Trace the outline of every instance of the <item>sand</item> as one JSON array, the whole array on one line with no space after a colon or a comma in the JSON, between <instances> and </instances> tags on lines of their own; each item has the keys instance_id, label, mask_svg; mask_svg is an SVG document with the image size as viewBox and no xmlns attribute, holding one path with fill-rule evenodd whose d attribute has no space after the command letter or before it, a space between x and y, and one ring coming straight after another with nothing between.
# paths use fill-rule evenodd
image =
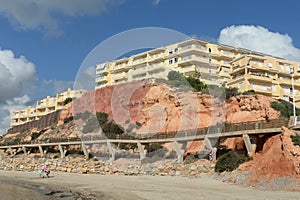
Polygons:
<instances>
[{"instance_id":1,"label":"sand","mask_svg":"<svg viewBox=\"0 0 300 200\"><path fill-rule=\"evenodd\" d=\"M90 197L85 199L122 199L127 200L138 199L161 200L169 199L173 200L192 199L204 199L208 200L229 199L274 199L272 200L281 199L300 199L300 192L274 191L265 191L242 187L237 186L215 180L209 177L195 178L163 176L128 176L106 175L98 175L59 173L55 172L51 173L51 178L40 179L36 172L22 172L0 171L0 178L14 181L25 184L35 184L50 188L54 191L67 191L72 190L74 195L75 192L87 195ZM73 197L72 199L77 199Z\"/></svg>"}]
</instances>

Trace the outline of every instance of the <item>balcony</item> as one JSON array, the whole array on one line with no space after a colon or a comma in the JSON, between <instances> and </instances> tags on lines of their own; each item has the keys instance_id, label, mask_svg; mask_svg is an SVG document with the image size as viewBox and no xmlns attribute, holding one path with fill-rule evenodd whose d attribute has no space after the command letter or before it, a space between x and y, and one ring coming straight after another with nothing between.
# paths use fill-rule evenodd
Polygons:
<instances>
[{"instance_id":1,"label":"balcony","mask_svg":"<svg viewBox=\"0 0 300 200\"><path fill-rule=\"evenodd\" d=\"M114 81L118 80L127 79L127 74L123 72L123 73L118 74L114 74L113 73L112 78Z\"/></svg>"},{"instance_id":2,"label":"balcony","mask_svg":"<svg viewBox=\"0 0 300 200\"><path fill-rule=\"evenodd\" d=\"M179 49L179 55L184 56L184 55L195 54L202 55L204 54L208 54L207 49L206 47L200 45L190 44L191 45L184 46Z\"/></svg>"},{"instance_id":3,"label":"balcony","mask_svg":"<svg viewBox=\"0 0 300 200\"><path fill-rule=\"evenodd\" d=\"M128 64L131 65L133 68L133 66L137 66L142 64L146 64L147 60L146 57L141 57L143 58L139 58L134 60L130 63Z\"/></svg>"},{"instance_id":4,"label":"balcony","mask_svg":"<svg viewBox=\"0 0 300 200\"><path fill-rule=\"evenodd\" d=\"M146 73L146 72L148 68L146 65L141 65L143 66L138 66L140 67L136 68L131 69L129 73L133 75L138 75L139 74Z\"/></svg>"},{"instance_id":5,"label":"balcony","mask_svg":"<svg viewBox=\"0 0 300 200\"><path fill-rule=\"evenodd\" d=\"M159 63L153 64L148 65L146 69L148 72L163 71L165 70L165 68L163 64L163 62Z\"/></svg>"},{"instance_id":6,"label":"balcony","mask_svg":"<svg viewBox=\"0 0 300 200\"><path fill-rule=\"evenodd\" d=\"M113 65L111 71L111 73L117 73L125 71L127 71L127 64L123 63L124 64Z\"/></svg>"},{"instance_id":7,"label":"balcony","mask_svg":"<svg viewBox=\"0 0 300 200\"><path fill-rule=\"evenodd\" d=\"M247 74L245 77L249 80L257 80L261 82L270 82L270 83L272 82L272 78L269 77L263 74L257 73L250 73L252 74Z\"/></svg>"},{"instance_id":8,"label":"balcony","mask_svg":"<svg viewBox=\"0 0 300 200\"><path fill-rule=\"evenodd\" d=\"M132 80L143 80L147 78L148 78L147 73L145 72L141 72L143 73L137 74L132 75Z\"/></svg>"},{"instance_id":9,"label":"balcony","mask_svg":"<svg viewBox=\"0 0 300 200\"><path fill-rule=\"evenodd\" d=\"M278 81L280 85L287 85L291 86L292 84L292 83L291 79L280 79L279 77Z\"/></svg>"},{"instance_id":10,"label":"balcony","mask_svg":"<svg viewBox=\"0 0 300 200\"><path fill-rule=\"evenodd\" d=\"M271 87L261 86L256 85L252 85L252 89L257 93L266 94L266 95L270 95L272 94L272 90Z\"/></svg>"},{"instance_id":11,"label":"balcony","mask_svg":"<svg viewBox=\"0 0 300 200\"><path fill-rule=\"evenodd\" d=\"M107 77L105 76L100 77L102 76L98 77L96 77L95 81L96 83L107 82Z\"/></svg>"},{"instance_id":12,"label":"balcony","mask_svg":"<svg viewBox=\"0 0 300 200\"><path fill-rule=\"evenodd\" d=\"M159 62L164 60L164 53L158 53L160 54L155 54L151 56L148 57L149 63L155 62Z\"/></svg>"},{"instance_id":13,"label":"balcony","mask_svg":"<svg viewBox=\"0 0 300 200\"><path fill-rule=\"evenodd\" d=\"M100 63L102 64L97 64L96 66L96 70L102 70L106 68L107 66L108 68L108 63Z\"/></svg>"},{"instance_id":14,"label":"balcony","mask_svg":"<svg viewBox=\"0 0 300 200\"><path fill-rule=\"evenodd\" d=\"M194 55L191 55L183 57L179 60L178 64L179 66L184 65L194 64L195 65L208 66L206 67L210 66L209 60L210 59L199 56Z\"/></svg>"},{"instance_id":15,"label":"balcony","mask_svg":"<svg viewBox=\"0 0 300 200\"><path fill-rule=\"evenodd\" d=\"M46 108L46 103L44 102L41 102L37 103L36 107L37 109L41 109Z\"/></svg>"}]
</instances>

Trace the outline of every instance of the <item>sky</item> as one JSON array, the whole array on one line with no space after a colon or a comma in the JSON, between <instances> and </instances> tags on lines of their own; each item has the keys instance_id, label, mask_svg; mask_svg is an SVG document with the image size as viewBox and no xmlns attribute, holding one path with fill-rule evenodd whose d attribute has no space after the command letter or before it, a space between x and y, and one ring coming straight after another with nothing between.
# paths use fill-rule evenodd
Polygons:
<instances>
[{"instance_id":1,"label":"sky","mask_svg":"<svg viewBox=\"0 0 300 200\"><path fill-rule=\"evenodd\" d=\"M61 0L0 0L0 135L4 134L9 126L11 112L34 104L36 100L49 96L53 96L57 93L73 87L83 62L98 44L122 32L138 28L151 27L164 28L180 32L190 37L195 37L213 42L237 46L293 60L300 61L300 17L299 12L300 2L293 0L278 1L264 0L241 1L237 0L212 0L206 1L192 0ZM94 80L94 65L82 72L86 80ZM107 46L107 54L113 48L119 48L115 46ZM139 36L135 39L144 39Z\"/></svg>"}]
</instances>

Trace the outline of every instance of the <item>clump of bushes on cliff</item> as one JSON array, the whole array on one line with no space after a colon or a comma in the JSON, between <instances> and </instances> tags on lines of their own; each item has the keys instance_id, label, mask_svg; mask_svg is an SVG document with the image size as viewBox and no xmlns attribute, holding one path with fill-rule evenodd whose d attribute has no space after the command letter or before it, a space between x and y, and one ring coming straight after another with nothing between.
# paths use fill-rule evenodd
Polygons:
<instances>
[{"instance_id":1,"label":"clump of bushes on cliff","mask_svg":"<svg viewBox=\"0 0 300 200\"><path fill-rule=\"evenodd\" d=\"M270 103L270 106L274 109L280 112L281 113L281 117L284 118L290 118L288 117L293 116L293 104L287 101L280 99L278 99L278 102L274 102L276 101ZM296 108L296 114L297 116L300 115L300 109Z\"/></svg>"},{"instance_id":2,"label":"clump of bushes on cliff","mask_svg":"<svg viewBox=\"0 0 300 200\"><path fill-rule=\"evenodd\" d=\"M141 161L142 164L151 163L158 161L167 157L167 155L168 149L162 146L161 144L157 143L151 143L145 146L145 150L147 150L146 158L145 158L142 160Z\"/></svg>"},{"instance_id":3,"label":"clump of bushes on cliff","mask_svg":"<svg viewBox=\"0 0 300 200\"><path fill-rule=\"evenodd\" d=\"M120 134L124 133L124 128L117 124L112 120L108 120L108 114L103 112L98 112L96 113L96 117L91 115L91 113L85 112L80 114L79 114L82 120L86 121L86 123L82 131L84 133L89 133L97 130L101 127L102 130L105 135L109 138L115 138L115 136ZM78 117L77 115L76 118Z\"/></svg>"},{"instance_id":4,"label":"clump of bushes on cliff","mask_svg":"<svg viewBox=\"0 0 300 200\"><path fill-rule=\"evenodd\" d=\"M254 90L248 90L242 93L244 95L255 95L256 94Z\"/></svg>"},{"instance_id":5,"label":"clump of bushes on cliff","mask_svg":"<svg viewBox=\"0 0 300 200\"><path fill-rule=\"evenodd\" d=\"M207 94L218 97L225 97L226 100L234 96L235 96L239 95L238 88L234 88L230 87L228 88L224 86L210 85L208 85L200 81L198 78L189 76L190 77L186 77L178 72L174 71L170 71L168 74L168 80L170 80L166 83L175 87L178 87L182 89L189 89L191 86L194 92L202 92L203 94Z\"/></svg>"},{"instance_id":6,"label":"clump of bushes on cliff","mask_svg":"<svg viewBox=\"0 0 300 200\"><path fill-rule=\"evenodd\" d=\"M292 135L290 136L295 146L297 145L300 146L300 135Z\"/></svg>"},{"instance_id":7,"label":"clump of bushes on cliff","mask_svg":"<svg viewBox=\"0 0 300 200\"><path fill-rule=\"evenodd\" d=\"M63 101L63 105L65 105L73 101L73 98L69 97L67 98Z\"/></svg>"},{"instance_id":8,"label":"clump of bushes on cliff","mask_svg":"<svg viewBox=\"0 0 300 200\"><path fill-rule=\"evenodd\" d=\"M243 154L241 154L235 151L231 150L224 154L219 157L215 166L215 172L233 171L234 170L241 164L249 160L249 158Z\"/></svg>"}]
</instances>

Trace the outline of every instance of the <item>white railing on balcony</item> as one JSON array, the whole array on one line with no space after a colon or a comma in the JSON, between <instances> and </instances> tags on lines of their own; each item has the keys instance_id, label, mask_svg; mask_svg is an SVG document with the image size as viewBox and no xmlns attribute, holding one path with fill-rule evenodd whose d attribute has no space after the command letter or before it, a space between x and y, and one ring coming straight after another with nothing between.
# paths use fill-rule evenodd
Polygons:
<instances>
[{"instance_id":1,"label":"white railing on balcony","mask_svg":"<svg viewBox=\"0 0 300 200\"><path fill-rule=\"evenodd\" d=\"M100 81L105 80L106 77L102 76L104 77L99 76L101 77L96 77L96 82Z\"/></svg>"},{"instance_id":2,"label":"white railing on balcony","mask_svg":"<svg viewBox=\"0 0 300 200\"><path fill-rule=\"evenodd\" d=\"M207 48L201 45L196 45L196 48L202 50L202 51L206 51L207 49Z\"/></svg>"}]
</instances>

